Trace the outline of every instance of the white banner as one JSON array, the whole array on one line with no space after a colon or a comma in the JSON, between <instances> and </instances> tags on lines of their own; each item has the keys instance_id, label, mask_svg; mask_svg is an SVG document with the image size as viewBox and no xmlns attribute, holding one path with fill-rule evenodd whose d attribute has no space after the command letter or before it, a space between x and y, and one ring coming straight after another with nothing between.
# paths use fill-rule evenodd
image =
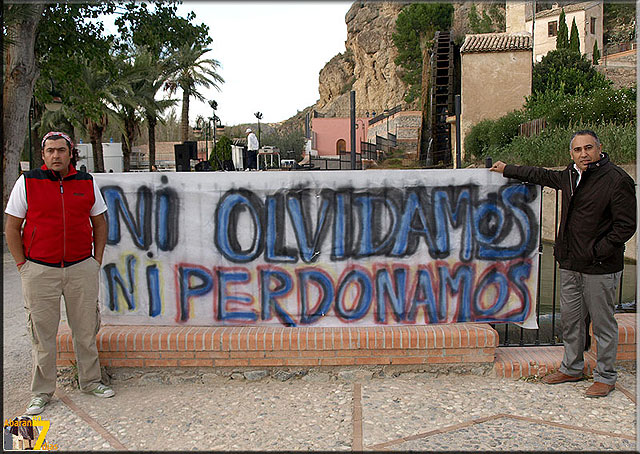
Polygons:
<instances>
[{"instance_id":1,"label":"white banner","mask_svg":"<svg viewBox=\"0 0 640 454\"><path fill-rule=\"evenodd\" d=\"M469 170L410 170L160 173L94 174L108 206L108 242L102 267L100 296L104 322L112 324L195 325L270 325L293 326L398 325L464 322L515 322L535 329L540 207L541 192L539 186L515 183L485 169Z\"/></svg>"}]
</instances>

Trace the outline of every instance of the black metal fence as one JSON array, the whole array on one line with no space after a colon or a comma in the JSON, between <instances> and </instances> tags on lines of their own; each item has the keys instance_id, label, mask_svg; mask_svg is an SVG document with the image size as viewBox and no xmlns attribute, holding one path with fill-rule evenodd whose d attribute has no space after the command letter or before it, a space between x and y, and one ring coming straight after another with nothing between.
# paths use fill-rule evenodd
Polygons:
<instances>
[{"instance_id":1,"label":"black metal fence","mask_svg":"<svg viewBox=\"0 0 640 454\"><path fill-rule=\"evenodd\" d=\"M309 162L309 168L313 170L351 170L351 156L350 152L345 154L341 154L336 157L311 156ZM356 153L356 170L362 170L362 157L361 153Z\"/></svg>"},{"instance_id":2,"label":"black metal fence","mask_svg":"<svg viewBox=\"0 0 640 454\"><path fill-rule=\"evenodd\" d=\"M393 147L397 144L394 143L396 142L378 135L376 135L376 150L381 152L385 155L388 155Z\"/></svg>"},{"instance_id":3,"label":"black metal fence","mask_svg":"<svg viewBox=\"0 0 640 454\"><path fill-rule=\"evenodd\" d=\"M375 144L368 142L361 142L361 150L362 158L364 159L377 161L378 160L383 158L378 151Z\"/></svg>"}]
</instances>

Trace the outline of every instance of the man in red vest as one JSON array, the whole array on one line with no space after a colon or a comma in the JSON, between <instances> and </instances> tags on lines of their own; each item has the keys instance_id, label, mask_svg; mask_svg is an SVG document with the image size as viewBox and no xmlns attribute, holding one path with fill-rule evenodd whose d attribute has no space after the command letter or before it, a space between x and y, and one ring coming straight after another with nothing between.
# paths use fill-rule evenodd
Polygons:
<instances>
[{"instance_id":1,"label":"man in red vest","mask_svg":"<svg viewBox=\"0 0 640 454\"><path fill-rule=\"evenodd\" d=\"M101 397L112 397L115 391L101 383L101 372L95 338L100 326L98 298L100 268L107 236L107 229L104 214L107 208L98 187L90 174L76 171L73 162L74 144L68 135L60 132L50 132L42 139L42 157L45 164L20 176L13 188L5 212L7 216L5 231L7 244L19 270L32 345L33 368L31 388L32 398L25 413L32 415L40 414L54 393L56 385L56 339L60 317L60 297L64 296L67 318L70 327L77 361L80 390Z\"/></svg>"}]
</instances>

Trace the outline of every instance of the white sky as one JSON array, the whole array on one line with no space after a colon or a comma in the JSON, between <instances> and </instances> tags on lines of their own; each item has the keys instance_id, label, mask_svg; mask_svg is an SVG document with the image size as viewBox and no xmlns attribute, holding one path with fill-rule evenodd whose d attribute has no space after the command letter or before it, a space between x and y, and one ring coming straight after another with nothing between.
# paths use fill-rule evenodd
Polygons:
<instances>
[{"instance_id":1,"label":"white sky","mask_svg":"<svg viewBox=\"0 0 640 454\"><path fill-rule=\"evenodd\" d=\"M200 89L207 100L214 99L218 102L217 114L224 125L257 122L254 113L259 111L263 113L262 122L278 122L286 119L319 100L318 85L319 72L332 57L345 50L346 32L345 16L352 2L214 2L186 1L178 7L179 14L184 18L190 10L196 14L195 23L207 23L212 41L209 47L213 50L205 55L222 63L219 72L226 82L220 86L220 92L214 89ZM212 111L208 103L203 103L192 98L189 116L190 124L194 124L198 115L212 117ZM179 116L180 109L177 105L176 110Z\"/></svg>"}]
</instances>

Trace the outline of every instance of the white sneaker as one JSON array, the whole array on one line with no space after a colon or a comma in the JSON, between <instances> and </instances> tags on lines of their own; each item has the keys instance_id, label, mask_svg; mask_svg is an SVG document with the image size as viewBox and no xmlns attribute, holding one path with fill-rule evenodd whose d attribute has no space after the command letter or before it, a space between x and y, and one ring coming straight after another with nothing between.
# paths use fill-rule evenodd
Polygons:
<instances>
[{"instance_id":1,"label":"white sneaker","mask_svg":"<svg viewBox=\"0 0 640 454\"><path fill-rule=\"evenodd\" d=\"M33 397L30 402L26 410L26 415L37 415L43 412L45 406L46 406L47 402L44 398L40 397Z\"/></svg>"},{"instance_id":2,"label":"white sneaker","mask_svg":"<svg viewBox=\"0 0 640 454\"><path fill-rule=\"evenodd\" d=\"M100 383L97 387L86 393L88 393L98 397L107 398L111 397L115 395L115 393L110 387Z\"/></svg>"}]
</instances>

